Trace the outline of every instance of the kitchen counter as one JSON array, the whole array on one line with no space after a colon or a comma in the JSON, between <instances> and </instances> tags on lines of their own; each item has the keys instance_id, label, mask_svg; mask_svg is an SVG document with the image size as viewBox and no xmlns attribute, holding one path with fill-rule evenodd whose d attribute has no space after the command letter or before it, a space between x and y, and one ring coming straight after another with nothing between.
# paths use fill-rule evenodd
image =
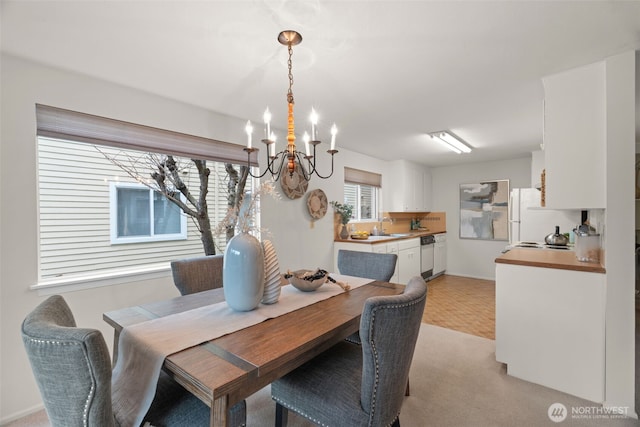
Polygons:
<instances>
[{"instance_id":1,"label":"kitchen counter","mask_svg":"<svg viewBox=\"0 0 640 427\"><path fill-rule=\"evenodd\" d=\"M575 252L571 251L553 250L519 249L512 249L495 259L496 264L497 263L547 268L580 271L594 273L606 273L605 268L599 263L580 262L576 259Z\"/></svg>"},{"instance_id":2,"label":"kitchen counter","mask_svg":"<svg viewBox=\"0 0 640 427\"><path fill-rule=\"evenodd\" d=\"M368 239L363 240L359 239L354 239L350 238L346 239L335 239L334 242L343 242L363 244L374 244L382 242L387 242L403 240L415 238L428 235L434 235L439 234L446 233L446 231L411 231L413 232L399 233L393 233L396 234L402 234L401 236L395 235L397 236L388 235L380 236L376 236L370 235Z\"/></svg>"}]
</instances>

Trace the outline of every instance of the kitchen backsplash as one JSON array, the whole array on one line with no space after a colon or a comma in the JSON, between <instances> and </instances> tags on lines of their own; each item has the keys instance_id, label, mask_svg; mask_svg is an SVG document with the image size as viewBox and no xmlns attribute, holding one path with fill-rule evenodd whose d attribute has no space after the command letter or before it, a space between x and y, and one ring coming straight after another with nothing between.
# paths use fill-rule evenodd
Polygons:
<instances>
[{"instance_id":1,"label":"kitchen backsplash","mask_svg":"<svg viewBox=\"0 0 640 427\"><path fill-rule=\"evenodd\" d=\"M385 220L382 223L382 228L387 234L396 233L405 233L411 231L411 226L412 220L419 220L420 229L415 231L426 231L436 233L441 233L446 232L446 212L409 213L408 212L398 213L384 213ZM374 226L380 229L381 223L377 221L363 221L349 224L349 229L355 228L355 230L371 232Z\"/></svg>"}]
</instances>

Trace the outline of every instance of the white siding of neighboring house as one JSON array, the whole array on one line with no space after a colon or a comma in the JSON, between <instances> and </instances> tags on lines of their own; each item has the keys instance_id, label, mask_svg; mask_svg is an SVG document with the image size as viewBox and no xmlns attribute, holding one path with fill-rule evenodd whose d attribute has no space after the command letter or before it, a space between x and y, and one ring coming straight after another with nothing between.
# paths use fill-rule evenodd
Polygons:
<instances>
[{"instance_id":1,"label":"white siding of neighboring house","mask_svg":"<svg viewBox=\"0 0 640 427\"><path fill-rule=\"evenodd\" d=\"M168 262L177 259L204 255L199 233L193 220L187 216L187 240L119 244L110 244L110 208L109 185L113 181L136 182L98 151L93 145L39 138L38 148L39 176L39 208L40 280L64 276L93 273ZM211 169L208 202L213 228L227 211L226 183L220 182L216 188L216 183L226 176L223 163L207 162L207 166ZM183 178L193 193L198 194L199 182L197 170L193 166ZM115 148L101 147L102 152L113 155L123 151ZM216 239L221 254L224 249L224 238Z\"/></svg>"}]
</instances>

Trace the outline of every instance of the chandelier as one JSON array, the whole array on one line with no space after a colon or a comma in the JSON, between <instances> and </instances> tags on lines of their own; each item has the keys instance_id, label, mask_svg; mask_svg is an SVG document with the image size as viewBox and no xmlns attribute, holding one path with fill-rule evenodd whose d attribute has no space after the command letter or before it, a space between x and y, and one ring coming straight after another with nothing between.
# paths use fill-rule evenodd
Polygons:
<instances>
[{"instance_id":1,"label":"chandelier","mask_svg":"<svg viewBox=\"0 0 640 427\"><path fill-rule=\"evenodd\" d=\"M318 116L313 108L310 117L312 126L310 135L305 131L303 138L305 145L305 153L297 151L295 141L294 106L292 64L292 47L302 42L302 36L296 31L289 30L281 32L278 36L278 41L288 49L288 75L289 85L287 95L288 112L287 131L287 145L285 149L276 153L276 136L271 130L271 114L267 108L263 116L265 127L265 136L262 142L266 145L267 167L261 175L252 175L251 170L251 154L259 149L252 147L252 138L253 126L249 120L246 125L245 130L247 134L247 145L244 149L248 156L249 174L255 178L261 178L270 172L274 180L278 180L285 168L291 177L298 167L305 180L309 181L313 173L320 178L326 179L332 176L334 167L333 156L339 151L335 149L335 141L337 130L335 123L331 128L331 140L330 149L326 151L331 155L331 172L323 177L316 168L316 147L322 142L318 139L317 132Z\"/></svg>"}]
</instances>

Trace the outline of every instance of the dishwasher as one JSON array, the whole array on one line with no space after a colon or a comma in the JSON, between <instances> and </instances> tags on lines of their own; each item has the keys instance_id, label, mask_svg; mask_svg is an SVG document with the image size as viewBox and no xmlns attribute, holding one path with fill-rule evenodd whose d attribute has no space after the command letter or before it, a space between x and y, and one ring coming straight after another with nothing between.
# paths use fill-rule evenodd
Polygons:
<instances>
[{"instance_id":1,"label":"dishwasher","mask_svg":"<svg viewBox=\"0 0 640 427\"><path fill-rule=\"evenodd\" d=\"M424 280L429 280L433 276L434 260L434 247L435 239L433 235L429 235L420 237L421 249L420 253L421 269L421 275Z\"/></svg>"}]
</instances>

